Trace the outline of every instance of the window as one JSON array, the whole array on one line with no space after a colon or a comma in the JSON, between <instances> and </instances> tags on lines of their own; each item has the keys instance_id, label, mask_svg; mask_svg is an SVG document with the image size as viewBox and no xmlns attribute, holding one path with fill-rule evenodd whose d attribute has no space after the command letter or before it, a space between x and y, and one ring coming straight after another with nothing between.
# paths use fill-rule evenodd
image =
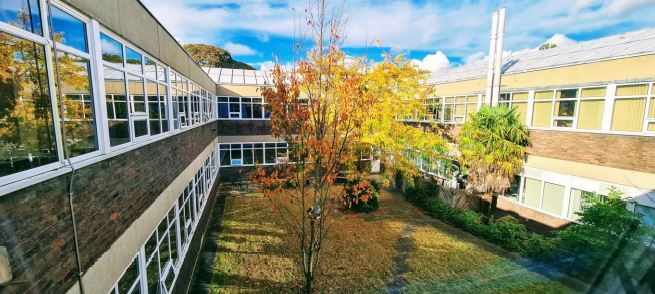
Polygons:
<instances>
[{"instance_id":1,"label":"window","mask_svg":"<svg viewBox=\"0 0 655 294\"><path fill-rule=\"evenodd\" d=\"M257 164L277 164L286 161L288 157L288 147L287 143L245 143L241 144L220 144L220 162L221 166L247 166Z\"/></svg>"},{"instance_id":2,"label":"window","mask_svg":"<svg viewBox=\"0 0 655 294\"><path fill-rule=\"evenodd\" d=\"M122 44L108 36L102 33L100 34L101 44L101 51L102 57L105 62L111 63L123 66L123 51Z\"/></svg>"},{"instance_id":3,"label":"window","mask_svg":"<svg viewBox=\"0 0 655 294\"><path fill-rule=\"evenodd\" d=\"M266 119L270 118L270 112L266 111L266 106L263 101L263 98L259 97L218 97L218 118L225 119Z\"/></svg>"},{"instance_id":4,"label":"window","mask_svg":"<svg viewBox=\"0 0 655 294\"><path fill-rule=\"evenodd\" d=\"M553 127L565 127L570 128L574 127L574 122L576 113L578 93L578 89L570 89L566 90L557 90L555 99L553 121Z\"/></svg>"},{"instance_id":5,"label":"window","mask_svg":"<svg viewBox=\"0 0 655 294\"><path fill-rule=\"evenodd\" d=\"M42 36L41 18L39 4L39 0L11 0L9 1L0 1L0 21L11 25L34 34Z\"/></svg>"},{"instance_id":6,"label":"window","mask_svg":"<svg viewBox=\"0 0 655 294\"><path fill-rule=\"evenodd\" d=\"M141 293L140 286L140 278L139 265L138 254L127 268L121 277L118 282L110 292L111 293L119 294L122 293Z\"/></svg>"},{"instance_id":7,"label":"window","mask_svg":"<svg viewBox=\"0 0 655 294\"><path fill-rule=\"evenodd\" d=\"M581 90L580 108L578 113L577 128L585 130L600 130L602 127L602 123L605 105L606 87L598 87L594 88L586 88Z\"/></svg>"},{"instance_id":8,"label":"window","mask_svg":"<svg viewBox=\"0 0 655 294\"><path fill-rule=\"evenodd\" d=\"M125 79L123 73L105 66L104 68L105 88L107 108L107 114L110 142L110 146L115 146L130 142L130 130L128 118L128 109L125 86Z\"/></svg>"},{"instance_id":9,"label":"window","mask_svg":"<svg viewBox=\"0 0 655 294\"><path fill-rule=\"evenodd\" d=\"M515 176L513 180L510 184L510 186L503 194L503 196L510 198L516 201L518 201L519 200L520 192L521 176Z\"/></svg>"},{"instance_id":10,"label":"window","mask_svg":"<svg viewBox=\"0 0 655 294\"><path fill-rule=\"evenodd\" d=\"M54 6L50 6L50 10L52 15L52 38L59 43L83 52L88 52L88 47L86 33L86 27L85 23L77 19L69 14Z\"/></svg>"},{"instance_id":11,"label":"window","mask_svg":"<svg viewBox=\"0 0 655 294\"><path fill-rule=\"evenodd\" d=\"M510 108L516 109L516 113L519 119L523 123L527 123L528 98L528 92L522 92L520 93L502 93L499 100L499 105L504 105Z\"/></svg>"},{"instance_id":12,"label":"window","mask_svg":"<svg viewBox=\"0 0 655 294\"><path fill-rule=\"evenodd\" d=\"M128 75L128 83L130 108L131 112L130 112L133 125L134 136L137 137L148 135L148 131L144 87L144 83L142 78L129 74Z\"/></svg>"},{"instance_id":13,"label":"window","mask_svg":"<svg viewBox=\"0 0 655 294\"><path fill-rule=\"evenodd\" d=\"M466 117L478 112L479 95L470 95L468 96L443 97L443 116L442 122L465 123ZM436 98L428 103L433 105L428 108L429 115L439 119L441 115L431 115L435 111L441 111L442 107L440 104L441 98Z\"/></svg>"},{"instance_id":14,"label":"window","mask_svg":"<svg viewBox=\"0 0 655 294\"><path fill-rule=\"evenodd\" d=\"M565 187L560 185L554 184L548 182L544 182L543 198L542 203L542 209L553 214L558 215L562 215Z\"/></svg>"},{"instance_id":15,"label":"window","mask_svg":"<svg viewBox=\"0 0 655 294\"><path fill-rule=\"evenodd\" d=\"M639 84L635 85L624 85L616 87L616 96L615 98L611 124L611 131L638 132L642 131L646 106L648 90L648 84Z\"/></svg>"},{"instance_id":16,"label":"window","mask_svg":"<svg viewBox=\"0 0 655 294\"><path fill-rule=\"evenodd\" d=\"M98 144L95 126L95 118L89 73L89 61L83 58L70 54L62 52L57 52L56 57L58 62L54 65L59 67L60 78L58 80L62 83L60 88L64 112L64 118L61 124L61 128L65 130L65 145L68 156L73 157L98 150Z\"/></svg>"},{"instance_id":17,"label":"window","mask_svg":"<svg viewBox=\"0 0 655 294\"><path fill-rule=\"evenodd\" d=\"M6 58L3 62L4 69L0 78L0 85L3 89L3 105L0 111L0 177L58 161L55 133L53 125L52 107L45 61L45 47L31 41L0 32L0 48ZM0 5L1 9L8 9L23 2L9 2L3 1ZM5 21L8 16L1 14Z\"/></svg>"},{"instance_id":18,"label":"window","mask_svg":"<svg viewBox=\"0 0 655 294\"><path fill-rule=\"evenodd\" d=\"M522 202L527 205L536 208L541 208L541 203L542 181L530 178L525 178L524 186L523 191L523 198Z\"/></svg>"},{"instance_id":19,"label":"window","mask_svg":"<svg viewBox=\"0 0 655 294\"><path fill-rule=\"evenodd\" d=\"M553 91L540 91L535 93L535 99L533 108L532 121L532 127L549 127L551 122L552 108Z\"/></svg>"}]
</instances>

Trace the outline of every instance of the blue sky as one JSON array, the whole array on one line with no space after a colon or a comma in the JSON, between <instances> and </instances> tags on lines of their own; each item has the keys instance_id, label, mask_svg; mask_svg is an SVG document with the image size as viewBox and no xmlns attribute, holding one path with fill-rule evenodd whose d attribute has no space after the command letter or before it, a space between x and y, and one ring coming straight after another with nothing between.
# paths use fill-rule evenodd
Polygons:
<instances>
[{"instance_id":1,"label":"blue sky","mask_svg":"<svg viewBox=\"0 0 655 294\"><path fill-rule=\"evenodd\" d=\"M488 50L492 12L502 6L507 6L507 16L505 50L512 52L535 48L547 41L562 45L655 26L655 0L527 0L505 1L457 1L453 0L435 1L416 0L404 1L369 0L346 0L347 23L344 50L348 55L359 56L364 54L373 59L378 59L382 50L405 54L409 58L414 59L423 68L435 71L483 59ZM294 21L294 8L298 19L306 8L307 0L141 0L181 43L204 43L220 46L230 51L235 59L249 63L258 68L270 68L274 53L284 65L292 60ZM374 44L375 39L380 42L382 49Z\"/></svg>"}]
</instances>

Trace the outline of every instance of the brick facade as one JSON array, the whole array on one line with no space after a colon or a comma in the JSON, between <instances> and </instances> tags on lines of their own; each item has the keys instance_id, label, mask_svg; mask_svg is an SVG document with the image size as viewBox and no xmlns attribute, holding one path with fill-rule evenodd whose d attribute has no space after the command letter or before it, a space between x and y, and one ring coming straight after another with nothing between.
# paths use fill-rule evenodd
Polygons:
<instances>
[{"instance_id":1,"label":"brick facade","mask_svg":"<svg viewBox=\"0 0 655 294\"><path fill-rule=\"evenodd\" d=\"M271 135L271 124L270 120L221 120L219 124L218 131L219 136L238 136L261 135Z\"/></svg>"},{"instance_id":2,"label":"brick facade","mask_svg":"<svg viewBox=\"0 0 655 294\"><path fill-rule=\"evenodd\" d=\"M584 163L642 172L649 173L655 173L655 137L618 135L540 130L531 130L532 146L527 152L532 155Z\"/></svg>"},{"instance_id":3,"label":"brick facade","mask_svg":"<svg viewBox=\"0 0 655 294\"><path fill-rule=\"evenodd\" d=\"M209 123L82 168L76 172L74 188L75 194L75 209L82 265L84 269L91 267L95 262L128 227L148 208L163 191L216 137L216 123ZM14 278L9 286L0 287L0 292L9 293L41 292L50 293L63 293L77 282L77 271L67 190L70 174L66 174L0 197L0 222L3 228L0 232L0 245L7 246L11 259Z\"/></svg>"}]
</instances>

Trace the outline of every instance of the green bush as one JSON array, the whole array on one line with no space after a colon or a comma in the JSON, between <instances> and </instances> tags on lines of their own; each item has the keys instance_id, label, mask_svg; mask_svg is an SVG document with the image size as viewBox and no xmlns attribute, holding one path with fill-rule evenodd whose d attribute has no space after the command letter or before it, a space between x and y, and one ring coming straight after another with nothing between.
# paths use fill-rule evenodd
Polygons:
<instances>
[{"instance_id":1,"label":"green bush","mask_svg":"<svg viewBox=\"0 0 655 294\"><path fill-rule=\"evenodd\" d=\"M377 210L379 205L379 187L366 179L358 179L356 180L346 182L342 191L341 200L344 208L358 212L369 212Z\"/></svg>"},{"instance_id":2,"label":"green bush","mask_svg":"<svg viewBox=\"0 0 655 294\"><path fill-rule=\"evenodd\" d=\"M508 250L517 252L532 258L544 260L552 256L555 251L556 247L553 239L529 232L525 226L517 218L510 216L505 216L496 220L492 220L488 225L483 222L484 215L470 210L457 210L444 203L437 197L438 190L436 184L430 182L418 181L412 186L405 189L405 196L407 200L421 208L430 216L444 221L454 226L462 229L472 234L483 238Z\"/></svg>"}]
</instances>

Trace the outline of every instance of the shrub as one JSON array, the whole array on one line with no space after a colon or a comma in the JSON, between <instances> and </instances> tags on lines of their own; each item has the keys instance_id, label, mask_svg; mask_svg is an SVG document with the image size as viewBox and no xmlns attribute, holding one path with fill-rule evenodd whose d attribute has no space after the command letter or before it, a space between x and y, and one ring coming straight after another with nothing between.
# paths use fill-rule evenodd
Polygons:
<instances>
[{"instance_id":1,"label":"shrub","mask_svg":"<svg viewBox=\"0 0 655 294\"><path fill-rule=\"evenodd\" d=\"M365 179L358 179L354 181L348 181L344 186L341 197L342 203L345 209L349 209L358 212L369 212L377 210L379 205L379 191L376 185Z\"/></svg>"}]
</instances>

